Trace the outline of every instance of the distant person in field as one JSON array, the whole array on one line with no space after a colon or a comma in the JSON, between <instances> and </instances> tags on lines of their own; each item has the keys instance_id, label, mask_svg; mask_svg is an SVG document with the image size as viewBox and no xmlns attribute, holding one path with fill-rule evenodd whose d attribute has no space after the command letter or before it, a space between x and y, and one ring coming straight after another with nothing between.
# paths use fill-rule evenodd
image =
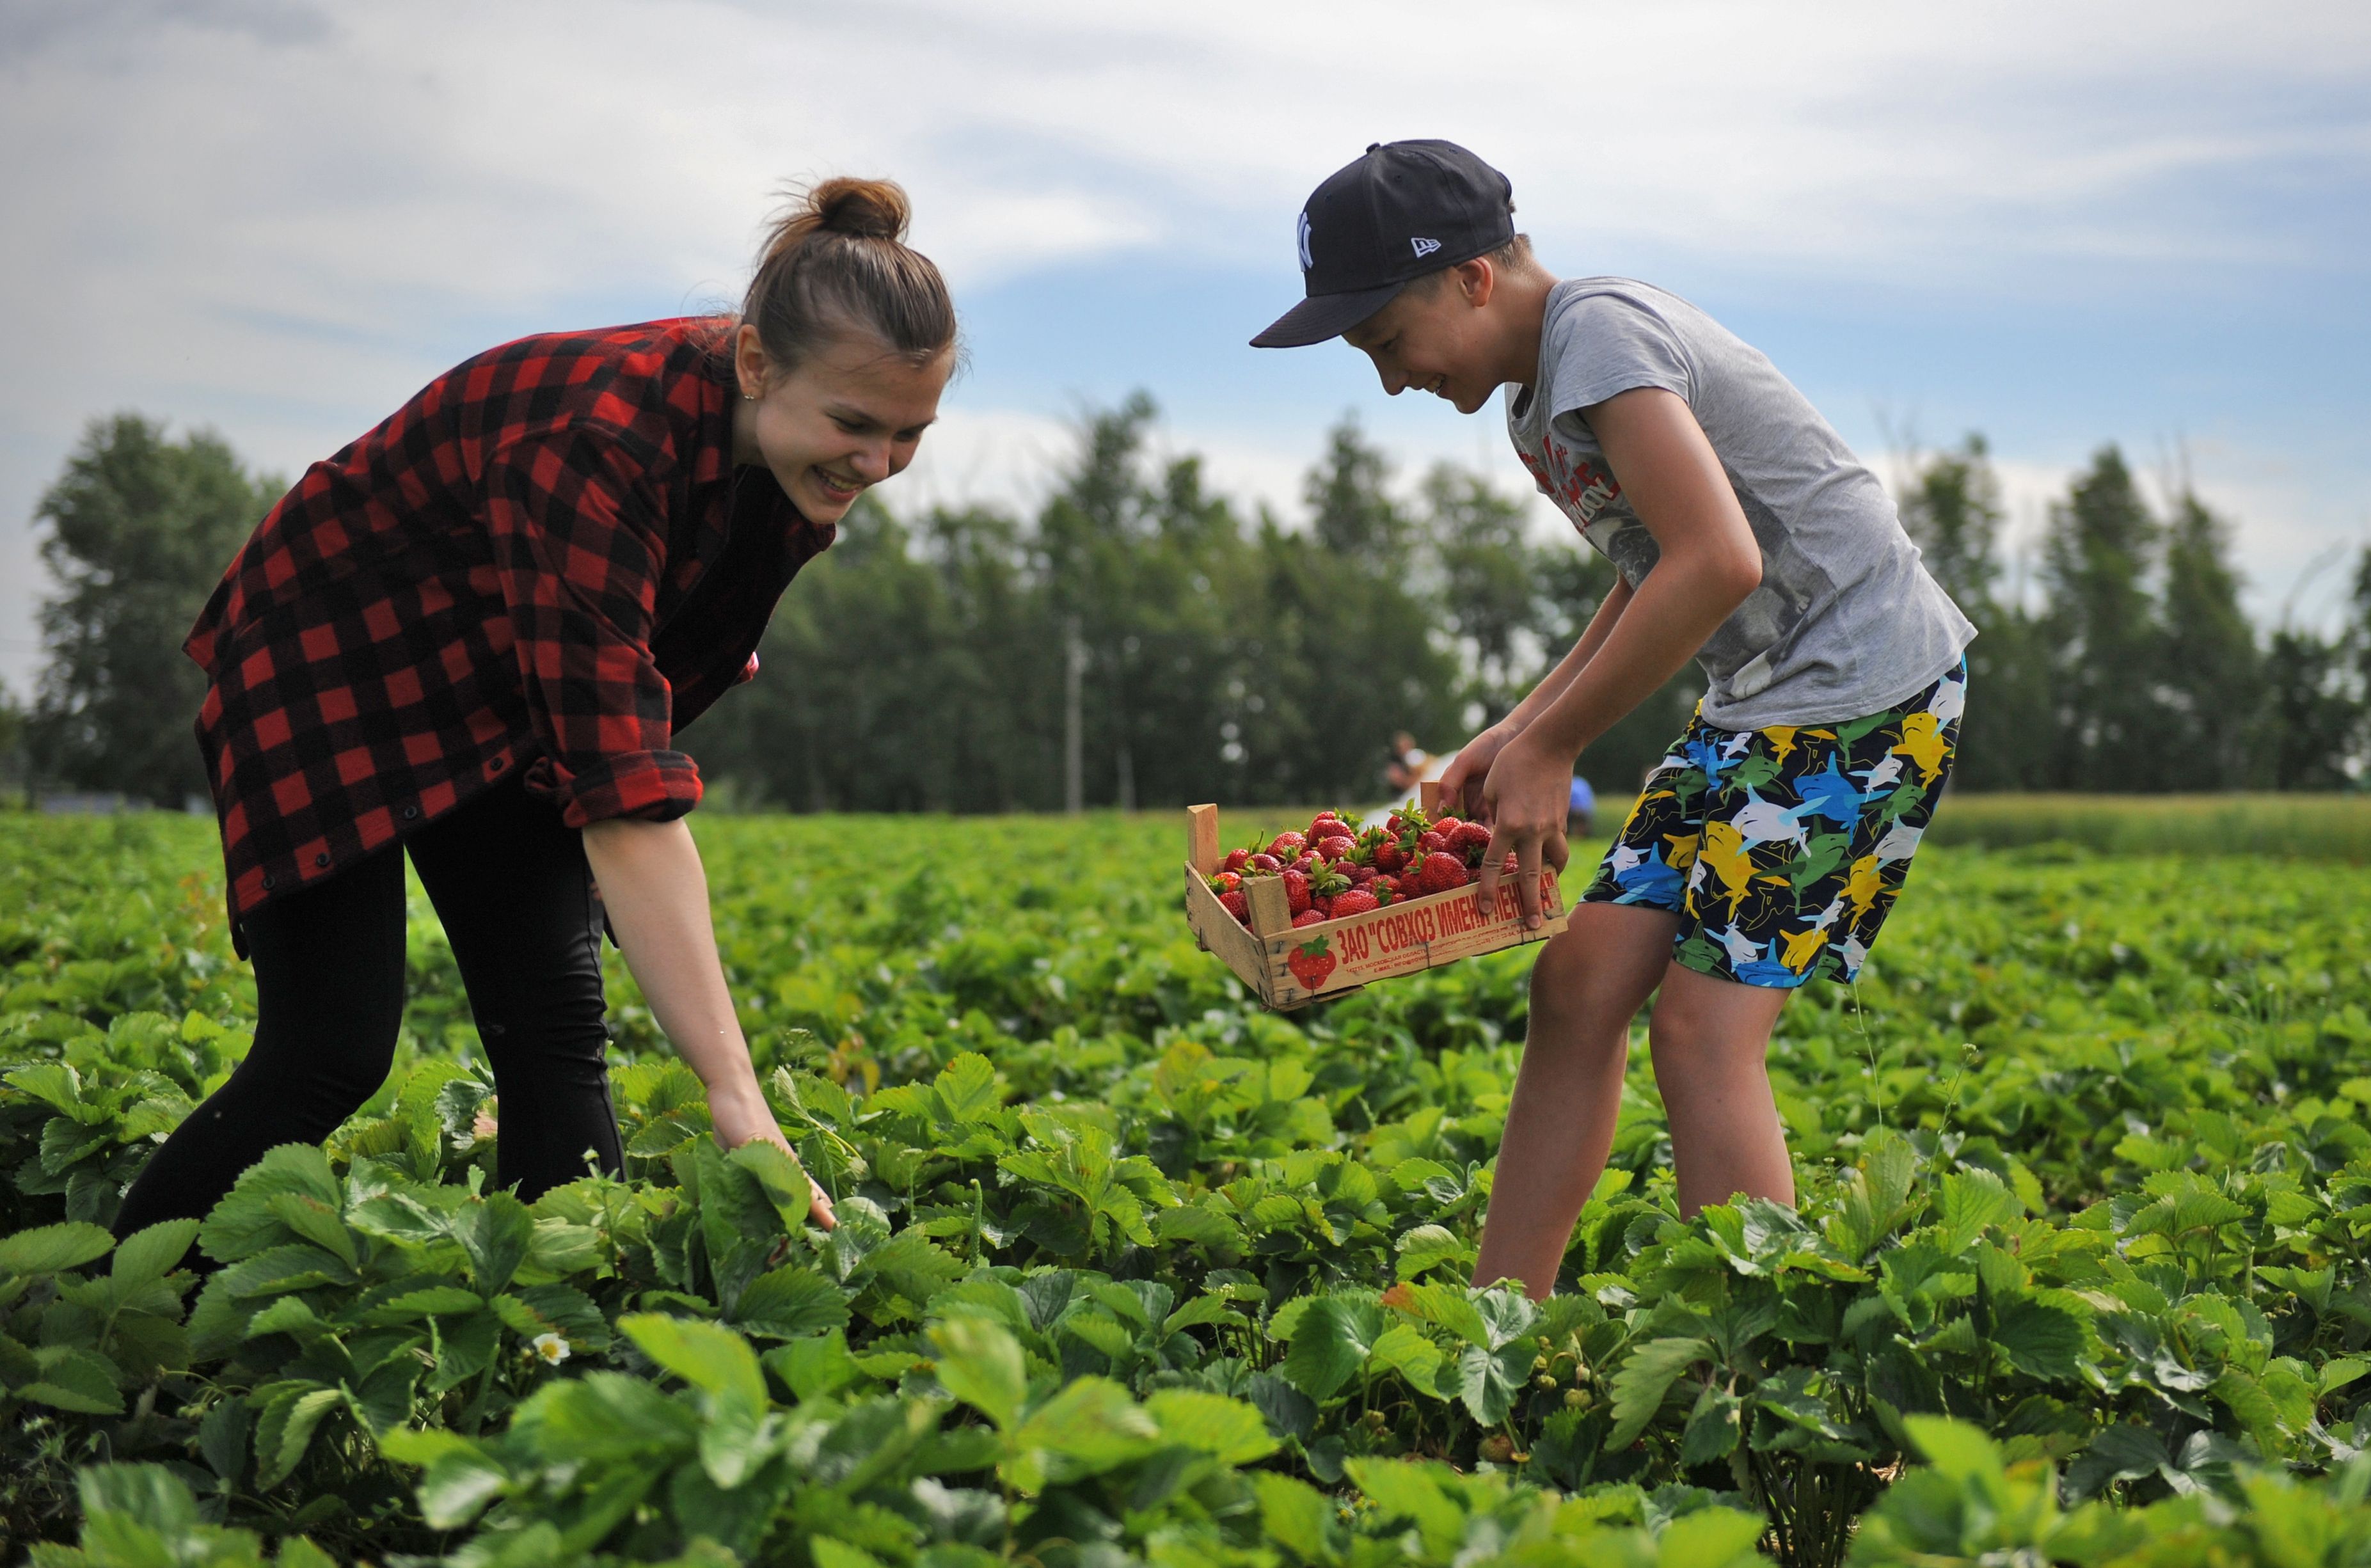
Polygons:
<instances>
[{"instance_id":1,"label":"distant person in field","mask_svg":"<svg viewBox=\"0 0 2371 1568\"><path fill-rule=\"evenodd\" d=\"M1699 709L1656 771L1562 933L1545 944L1533 972L1529 1037L1505 1133L1475 1279L1519 1279L1537 1297L1553 1288L1578 1212L1601 1178L1613 1135L1633 1015L1657 991L1649 1040L1669 1120L1683 1211L1743 1194L1792 1204L1792 1169L1764 1058L1785 999L1810 978L1853 979L1891 907L1956 753L1972 627L1925 570L1881 484L1772 363L1683 299L1632 279L1552 277L1514 228L1509 181L1470 152L1443 141L1376 144L1317 188L1298 220L1306 298L1253 341L1279 348L1342 338L1370 356L1388 394L1417 387L1473 414L1503 387L1507 434L1539 487L1617 570L1617 582L1569 653L1507 718L1471 739L1441 778L1444 803L1494 827L1477 895L1487 909L1506 852L1519 859L1518 895L1534 921L1541 864L1564 865L1576 758L1694 656L1710 681Z\"/></svg>"},{"instance_id":2,"label":"distant person in field","mask_svg":"<svg viewBox=\"0 0 2371 1568\"><path fill-rule=\"evenodd\" d=\"M593 1169L622 1173L619 1134L607 1088L600 940L606 917L659 1024L704 1084L718 1141L786 1143L761 1093L716 953L702 865L684 818L702 793L680 732L732 686L757 673L756 647L780 595L862 492L909 465L957 360L955 315L939 270L905 242L908 200L889 182L833 179L775 224L739 314L524 338L465 362L296 483L235 558L186 644L211 679L197 724L222 827L233 940L254 964L259 1012L252 1048L231 1078L177 1128L124 1195L116 1233L208 1211L251 1163L276 1144L318 1142L381 1087L389 1071L403 1005L407 852L444 924L498 1086L497 1183L529 1200ZM815 1187L814 1217L833 1224L828 1197Z\"/></svg>"},{"instance_id":3,"label":"distant person in field","mask_svg":"<svg viewBox=\"0 0 2371 1568\"><path fill-rule=\"evenodd\" d=\"M1587 837L1593 833L1595 801L1593 789L1586 778L1577 775L1570 779L1567 799L1566 831L1567 837Z\"/></svg>"}]
</instances>

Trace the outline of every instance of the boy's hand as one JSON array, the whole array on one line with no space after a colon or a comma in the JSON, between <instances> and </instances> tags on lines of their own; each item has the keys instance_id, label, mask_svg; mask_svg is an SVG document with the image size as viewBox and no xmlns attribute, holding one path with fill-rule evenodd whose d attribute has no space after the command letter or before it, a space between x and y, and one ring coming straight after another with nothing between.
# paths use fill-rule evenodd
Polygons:
<instances>
[{"instance_id":1,"label":"boy's hand","mask_svg":"<svg viewBox=\"0 0 2371 1568\"><path fill-rule=\"evenodd\" d=\"M1544 861L1561 872L1569 859L1565 827L1574 758L1556 756L1521 733L1502 744L1481 786L1482 817L1492 827L1492 837L1484 857L1478 882L1478 907L1486 919L1493 913L1505 855L1510 851L1517 857L1517 893L1526 928L1536 929L1542 923L1540 876Z\"/></svg>"},{"instance_id":2,"label":"boy's hand","mask_svg":"<svg viewBox=\"0 0 2371 1568\"><path fill-rule=\"evenodd\" d=\"M1475 735L1455 754L1440 777L1440 801L1445 813L1483 821L1482 786L1498 755L1521 732L1521 727L1504 720Z\"/></svg>"}]
</instances>

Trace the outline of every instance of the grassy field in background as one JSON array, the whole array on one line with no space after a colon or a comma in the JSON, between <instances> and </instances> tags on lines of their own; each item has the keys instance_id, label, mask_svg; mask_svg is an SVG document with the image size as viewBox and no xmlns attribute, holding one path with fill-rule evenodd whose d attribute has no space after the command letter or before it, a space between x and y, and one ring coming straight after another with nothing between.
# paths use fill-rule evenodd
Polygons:
<instances>
[{"instance_id":1,"label":"grassy field in background","mask_svg":"<svg viewBox=\"0 0 2371 1568\"><path fill-rule=\"evenodd\" d=\"M2061 842L2109 853L2233 854L2324 859L2356 864L2371 862L2371 793L2340 794L2094 795L2040 793L1950 794L1937 810L1930 834L1937 843L2010 847Z\"/></svg>"}]
</instances>

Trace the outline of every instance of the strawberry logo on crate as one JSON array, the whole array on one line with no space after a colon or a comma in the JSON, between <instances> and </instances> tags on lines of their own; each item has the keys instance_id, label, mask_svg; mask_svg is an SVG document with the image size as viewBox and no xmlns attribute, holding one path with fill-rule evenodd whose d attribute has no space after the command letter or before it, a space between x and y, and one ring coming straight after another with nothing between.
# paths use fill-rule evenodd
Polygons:
<instances>
[{"instance_id":1,"label":"strawberry logo on crate","mask_svg":"<svg viewBox=\"0 0 2371 1568\"><path fill-rule=\"evenodd\" d=\"M1315 991L1336 966L1337 960L1331 951L1328 939L1321 937L1294 949L1287 959L1288 967L1306 988Z\"/></svg>"}]
</instances>

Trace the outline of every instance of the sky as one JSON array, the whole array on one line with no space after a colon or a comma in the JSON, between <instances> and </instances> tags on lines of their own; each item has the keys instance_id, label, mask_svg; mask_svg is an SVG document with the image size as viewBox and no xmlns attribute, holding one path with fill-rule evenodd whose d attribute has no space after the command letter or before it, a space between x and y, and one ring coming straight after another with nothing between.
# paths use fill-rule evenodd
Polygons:
<instances>
[{"instance_id":1,"label":"sky","mask_svg":"<svg viewBox=\"0 0 2371 1568\"><path fill-rule=\"evenodd\" d=\"M121 409L219 432L259 468L291 477L371 426L447 365L513 336L711 309L737 298L775 191L839 172L898 179L913 194L915 243L943 265L962 311L970 363L915 467L881 492L892 508L977 499L1025 507L1044 493L1082 414L1143 387L1162 407L1161 451L1201 453L1216 487L1290 521L1326 428L1352 410L1409 478L1448 457L1527 490L1496 420L1414 396L1387 399L1353 350L1252 351L1244 340L1301 294L1292 225L1307 191L1373 140L1448 136L1509 174L1521 225L1555 272L1640 276L1689 297L1773 358L1879 472L1976 430L1991 440L2010 503L2012 541L2030 546L2069 476L2111 441L2155 484L2184 475L2231 520L2254 614L2326 625L2341 608L2340 562L2371 527L2371 8L2353 4L1884 3L1363 4L875 0L863 6L628 0L351 5L268 0L0 0L0 289L17 303L16 374L0 380L0 678L23 697L40 663L36 506L91 418Z\"/></svg>"}]
</instances>

